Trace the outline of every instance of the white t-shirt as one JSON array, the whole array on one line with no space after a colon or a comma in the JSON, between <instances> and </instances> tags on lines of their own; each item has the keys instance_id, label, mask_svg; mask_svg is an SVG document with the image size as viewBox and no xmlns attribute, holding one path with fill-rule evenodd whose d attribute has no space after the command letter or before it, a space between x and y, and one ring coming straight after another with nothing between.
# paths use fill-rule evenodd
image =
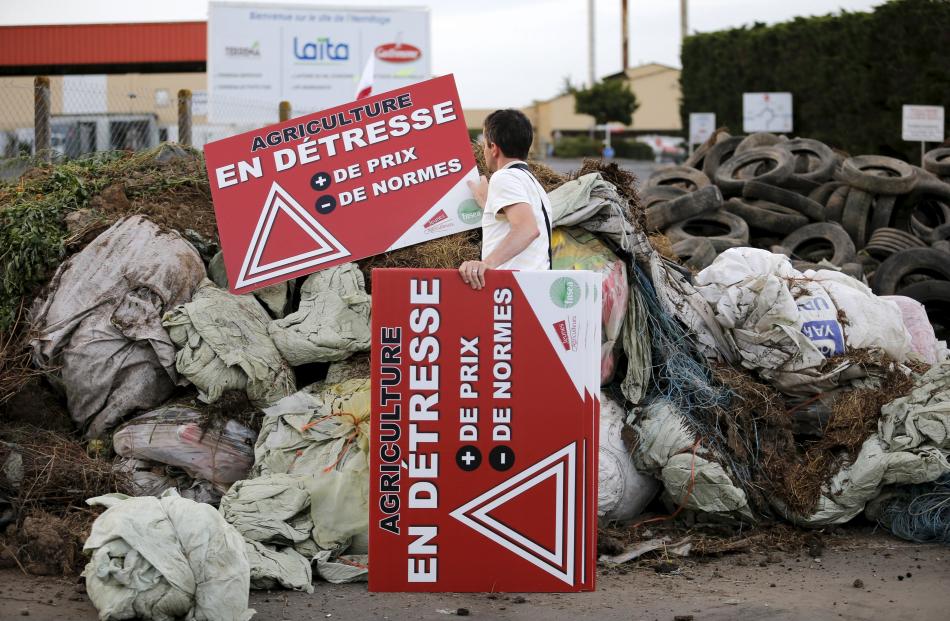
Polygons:
<instances>
[{"instance_id":1,"label":"white t-shirt","mask_svg":"<svg viewBox=\"0 0 950 621\"><path fill-rule=\"evenodd\" d=\"M487 258L507 235L511 230L511 226L504 212L504 208L519 203L527 203L531 206L540 234L524 251L496 268L504 270L532 270L537 271L549 269L549 233L542 208L542 199L549 218L551 213L550 202L545 191L528 171L510 168L513 164L524 163L515 161L508 164L491 175L482 222L482 259Z\"/></svg>"}]
</instances>

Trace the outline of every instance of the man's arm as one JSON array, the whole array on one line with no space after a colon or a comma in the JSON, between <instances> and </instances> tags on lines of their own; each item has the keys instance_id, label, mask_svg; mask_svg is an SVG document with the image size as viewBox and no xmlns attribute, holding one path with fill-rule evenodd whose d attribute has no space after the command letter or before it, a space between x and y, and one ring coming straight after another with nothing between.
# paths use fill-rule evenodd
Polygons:
<instances>
[{"instance_id":1,"label":"man's arm","mask_svg":"<svg viewBox=\"0 0 950 621\"><path fill-rule=\"evenodd\" d=\"M531 204L521 202L503 208L511 228L509 232L492 252L484 261L466 261L460 266L459 271L463 281L474 289L481 289L485 286L484 274L487 269L495 269L524 251L540 234Z\"/></svg>"}]
</instances>

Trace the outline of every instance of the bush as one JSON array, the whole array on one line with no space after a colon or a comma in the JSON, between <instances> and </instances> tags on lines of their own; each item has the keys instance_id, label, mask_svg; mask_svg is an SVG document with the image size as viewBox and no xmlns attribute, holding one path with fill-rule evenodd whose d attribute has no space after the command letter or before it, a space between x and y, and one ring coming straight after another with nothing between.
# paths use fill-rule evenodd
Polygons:
<instances>
[{"instance_id":1,"label":"bush","mask_svg":"<svg viewBox=\"0 0 950 621\"><path fill-rule=\"evenodd\" d=\"M734 133L742 132L742 92L782 91L793 93L794 134L820 140L852 153L879 153L916 161L919 157L919 145L901 140L901 106L905 104L940 105L950 109L950 64L946 60L946 43L950 25L950 3L946 0L895 0L878 7L871 13L851 13L798 19L769 27L762 25L691 36L683 43L682 60L683 126L687 128L689 112L708 111L716 112L718 124L730 127Z\"/></svg>"},{"instance_id":2,"label":"bush","mask_svg":"<svg viewBox=\"0 0 950 621\"><path fill-rule=\"evenodd\" d=\"M615 150L615 156L619 158L647 161L654 161L656 156L654 150L647 144L640 141L629 139L612 140L612 145Z\"/></svg>"},{"instance_id":3,"label":"bush","mask_svg":"<svg viewBox=\"0 0 950 621\"><path fill-rule=\"evenodd\" d=\"M584 136L574 136L570 137L562 137L555 145L553 154L557 157L573 158L578 157L598 157L601 155L602 141Z\"/></svg>"}]
</instances>

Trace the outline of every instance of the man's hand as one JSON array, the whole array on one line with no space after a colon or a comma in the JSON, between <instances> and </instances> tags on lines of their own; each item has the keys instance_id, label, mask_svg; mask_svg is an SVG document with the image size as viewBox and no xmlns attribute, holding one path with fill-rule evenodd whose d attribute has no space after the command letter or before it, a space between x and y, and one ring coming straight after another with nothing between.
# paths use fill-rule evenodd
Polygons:
<instances>
[{"instance_id":1,"label":"man's hand","mask_svg":"<svg viewBox=\"0 0 950 621\"><path fill-rule=\"evenodd\" d=\"M486 271L490 269L488 264L482 261L465 261L459 268L459 272L463 281L474 289L479 290L485 286L485 280L484 276Z\"/></svg>"},{"instance_id":2,"label":"man's hand","mask_svg":"<svg viewBox=\"0 0 950 621\"><path fill-rule=\"evenodd\" d=\"M480 208L484 209L487 200L488 188L488 180L483 174L477 182L471 180L467 182L468 186L472 192L476 201Z\"/></svg>"}]
</instances>

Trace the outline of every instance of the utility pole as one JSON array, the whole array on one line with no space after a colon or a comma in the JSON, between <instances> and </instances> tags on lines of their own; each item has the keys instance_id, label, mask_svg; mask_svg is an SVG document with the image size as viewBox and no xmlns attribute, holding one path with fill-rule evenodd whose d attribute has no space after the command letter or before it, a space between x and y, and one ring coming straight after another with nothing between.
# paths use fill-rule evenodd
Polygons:
<instances>
[{"instance_id":1,"label":"utility pole","mask_svg":"<svg viewBox=\"0 0 950 621\"><path fill-rule=\"evenodd\" d=\"M681 10L680 9L681 17L681 45L685 40L688 35L688 0L680 0Z\"/></svg>"},{"instance_id":2,"label":"utility pole","mask_svg":"<svg viewBox=\"0 0 950 621\"><path fill-rule=\"evenodd\" d=\"M621 13L622 35L622 62L621 66L622 72L626 75L628 64L629 53L628 46L629 43L628 6L627 0L621 0Z\"/></svg>"},{"instance_id":3,"label":"utility pole","mask_svg":"<svg viewBox=\"0 0 950 621\"><path fill-rule=\"evenodd\" d=\"M589 51L588 58L588 87L592 87L596 80L595 63L595 17L594 0L588 0L588 47Z\"/></svg>"}]
</instances>

